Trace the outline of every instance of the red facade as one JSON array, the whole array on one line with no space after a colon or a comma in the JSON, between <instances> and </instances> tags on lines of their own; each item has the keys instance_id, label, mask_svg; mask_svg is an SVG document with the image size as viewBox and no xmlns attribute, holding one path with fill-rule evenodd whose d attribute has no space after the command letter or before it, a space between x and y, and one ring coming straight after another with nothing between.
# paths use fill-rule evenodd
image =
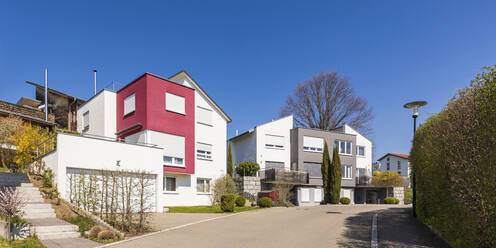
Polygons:
<instances>
[{"instance_id":1,"label":"red facade","mask_svg":"<svg viewBox=\"0 0 496 248\"><path fill-rule=\"evenodd\" d=\"M116 110L117 116L117 132L136 126L132 129L122 133L119 137L123 138L134 133L145 130L151 130L185 137L185 168L164 166L164 172L173 172L190 174L194 174L195 162L194 158L195 136L195 90L191 88L184 86L150 74L146 73L117 92L116 100L117 100ZM181 96L185 98L185 115L173 112L166 110L165 102L166 92ZM135 95L135 111L123 117L124 109L124 99L134 93Z\"/></svg>"}]
</instances>

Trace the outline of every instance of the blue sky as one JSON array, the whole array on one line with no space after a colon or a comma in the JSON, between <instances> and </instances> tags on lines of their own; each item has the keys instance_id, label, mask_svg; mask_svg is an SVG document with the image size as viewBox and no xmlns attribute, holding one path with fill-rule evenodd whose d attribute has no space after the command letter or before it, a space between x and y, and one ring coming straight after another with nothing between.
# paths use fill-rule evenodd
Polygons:
<instances>
[{"instance_id":1,"label":"blue sky","mask_svg":"<svg viewBox=\"0 0 496 248\"><path fill-rule=\"evenodd\" d=\"M298 83L308 79L318 72L335 70L349 78L358 95L367 99L374 109L375 115L372 138L375 143L374 159L388 152L409 153L412 131L411 113L402 107L405 102L424 99L430 103L421 110L420 122L431 114L439 112L458 89L466 87L483 66L496 64L496 33L494 29L494 14L496 2L492 1L240 1L149 1L79 1L75 4L68 1L1 1L0 6L0 100L15 102L22 96L34 96L34 89L23 80L42 82L44 67L49 69L49 87L86 99L93 94L92 69L98 69L99 88L113 81L125 84L146 71L167 77L182 69L186 69L234 120L228 127L228 137L277 117L279 108Z\"/></svg>"}]
</instances>

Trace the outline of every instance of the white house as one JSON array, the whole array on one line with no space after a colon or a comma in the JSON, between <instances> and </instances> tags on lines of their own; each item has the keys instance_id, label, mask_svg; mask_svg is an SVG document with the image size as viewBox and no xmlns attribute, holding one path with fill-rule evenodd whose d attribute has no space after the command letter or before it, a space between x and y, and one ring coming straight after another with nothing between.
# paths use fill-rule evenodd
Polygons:
<instances>
[{"instance_id":1,"label":"white house","mask_svg":"<svg viewBox=\"0 0 496 248\"><path fill-rule=\"evenodd\" d=\"M293 116L291 115L256 126L248 131L229 139L228 143L231 145L233 160L235 166L242 162L251 161L257 162L260 166L261 170L272 168L280 168L289 170L291 166L290 161L290 131L293 127Z\"/></svg>"},{"instance_id":2,"label":"white house","mask_svg":"<svg viewBox=\"0 0 496 248\"><path fill-rule=\"evenodd\" d=\"M347 134L351 134L356 135L356 177L361 177L359 176L366 175L371 176L372 170L372 151L373 145L371 141L347 124L345 124L339 129L343 132Z\"/></svg>"},{"instance_id":3,"label":"white house","mask_svg":"<svg viewBox=\"0 0 496 248\"><path fill-rule=\"evenodd\" d=\"M380 164L378 170L378 171L382 172L389 171L395 171L399 173L401 175L405 177L409 177L410 173L410 168L408 158L409 156L404 154L392 153L387 153L387 154L378 159L378 160Z\"/></svg>"}]
</instances>

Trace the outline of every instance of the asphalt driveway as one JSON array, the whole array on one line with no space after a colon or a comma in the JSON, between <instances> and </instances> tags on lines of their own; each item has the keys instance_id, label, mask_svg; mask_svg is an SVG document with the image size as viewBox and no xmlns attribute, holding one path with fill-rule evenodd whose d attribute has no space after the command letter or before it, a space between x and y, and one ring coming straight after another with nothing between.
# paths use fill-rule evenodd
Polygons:
<instances>
[{"instance_id":1,"label":"asphalt driveway","mask_svg":"<svg viewBox=\"0 0 496 248\"><path fill-rule=\"evenodd\" d=\"M409 211L405 207L401 208L384 205L361 205L345 206L340 205L336 206L324 206L265 209L230 215L220 214L197 215L193 214L164 214L156 215L153 221L154 225L166 231L149 235L137 239L116 244L114 247L218 247L305 247L370 247L372 218L375 213L379 213L378 224L379 232L379 247L444 247L442 243L433 236L420 225L412 225L417 221L409 216ZM387 225L381 226L381 220L385 222L387 218ZM395 218L399 218L399 223L391 220ZM388 236L381 233L388 231ZM403 225L408 225L407 229Z\"/></svg>"}]
</instances>

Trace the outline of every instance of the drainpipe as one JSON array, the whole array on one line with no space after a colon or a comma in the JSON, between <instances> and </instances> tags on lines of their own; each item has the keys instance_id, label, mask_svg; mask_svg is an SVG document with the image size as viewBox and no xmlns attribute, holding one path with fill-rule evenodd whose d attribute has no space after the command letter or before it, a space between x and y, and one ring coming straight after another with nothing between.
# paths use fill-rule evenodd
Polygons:
<instances>
[{"instance_id":1,"label":"drainpipe","mask_svg":"<svg viewBox=\"0 0 496 248\"><path fill-rule=\"evenodd\" d=\"M45 89L44 93L45 107L45 121L48 121L48 108L47 101L48 103L47 99L48 97L47 88L47 69L45 69Z\"/></svg>"}]
</instances>

